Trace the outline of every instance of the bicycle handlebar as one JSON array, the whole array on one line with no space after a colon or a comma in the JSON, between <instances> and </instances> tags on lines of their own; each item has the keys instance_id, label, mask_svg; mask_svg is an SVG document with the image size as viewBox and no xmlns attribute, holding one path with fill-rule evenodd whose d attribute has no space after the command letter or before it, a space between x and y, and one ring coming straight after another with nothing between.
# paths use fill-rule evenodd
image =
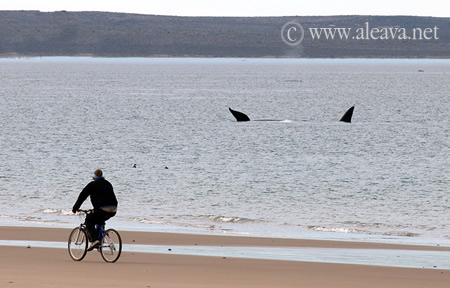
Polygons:
<instances>
[{"instance_id":1,"label":"bicycle handlebar","mask_svg":"<svg viewBox=\"0 0 450 288\"><path fill-rule=\"evenodd\" d=\"M90 209L86 210L82 209L79 209L75 212L82 212L88 214L94 211L94 209Z\"/></svg>"},{"instance_id":2,"label":"bicycle handlebar","mask_svg":"<svg viewBox=\"0 0 450 288\"><path fill-rule=\"evenodd\" d=\"M92 209L85 210L83 209L79 209L75 212L79 213L77 214L81 222L83 223L88 215L92 213L93 213L94 210Z\"/></svg>"},{"instance_id":3,"label":"bicycle handlebar","mask_svg":"<svg viewBox=\"0 0 450 288\"><path fill-rule=\"evenodd\" d=\"M82 209L80 209L78 210L77 211L78 214L77 215L81 218L79 219L83 220L90 214L94 212L94 209L90 209L86 210Z\"/></svg>"}]
</instances>

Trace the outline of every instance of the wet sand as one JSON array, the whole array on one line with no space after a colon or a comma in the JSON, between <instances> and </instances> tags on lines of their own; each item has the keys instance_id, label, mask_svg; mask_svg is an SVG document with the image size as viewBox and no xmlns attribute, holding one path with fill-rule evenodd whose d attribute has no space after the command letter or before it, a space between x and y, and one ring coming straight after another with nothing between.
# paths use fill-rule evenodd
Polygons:
<instances>
[{"instance_id":1,"label":"wet sand","mask_svg":"<svg viewBox=\"0 0 450 288\"><path fill-rule=\"evenodd\" d=\"M90 252L82 262L75 262L70 258L66 249L0 246L0 287L78 287L82 286L103 287L339 287L448 287L450 280L450 270L401 268L359 265L249 259L161 254L124 252L117 263L111 264L105 263L97 251ZM450 251L450 247L396 245L390 244L288 239L182 234L120 231L125 244L220 246L277 247L305 247L365 249L396 249ZM0 240L32 240L66 242L71 229L9 227L0 227Z\"/></svg>"}]
</instances>

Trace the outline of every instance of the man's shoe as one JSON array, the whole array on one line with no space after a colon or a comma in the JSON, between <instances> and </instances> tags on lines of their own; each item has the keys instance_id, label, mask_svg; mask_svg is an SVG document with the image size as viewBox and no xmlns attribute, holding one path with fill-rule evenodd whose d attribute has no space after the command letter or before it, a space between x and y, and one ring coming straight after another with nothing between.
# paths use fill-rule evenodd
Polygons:
<instances>
[{"instance_id":1,"label":"man's shoe","mask_svg":"<svg viewBox=\"0 0 450 288\"><path fill-rule=\"evenodd\" d=\"M91 244L87 250L87 251L91 251L98 247L100 243L100 240L95 240L95 241L91 243Z\"/></svg>"}]
</instances>

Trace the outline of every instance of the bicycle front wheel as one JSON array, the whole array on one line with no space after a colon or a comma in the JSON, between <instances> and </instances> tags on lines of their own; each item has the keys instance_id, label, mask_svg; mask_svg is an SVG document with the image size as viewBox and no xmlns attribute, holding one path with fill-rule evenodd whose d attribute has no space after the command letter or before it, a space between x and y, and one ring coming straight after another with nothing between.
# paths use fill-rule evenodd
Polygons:
<instances>
[{"instance_id":1,"label":"bicycle front wheel","mask_svg":"<svg viewBox=\"0 0 450 288\"><path fill-rule=\"evenodd\" d=\"M69 237L68 244L68 248L69 254L73 260L77 261L81 261L85 256L87 252L88 243L86 231L80 227L75 227L77 228L73 229Z\"/></svg>"},{"instance_id":2,"label":"bicycle front wheel","mask_svg":"<svg viewBox=\"0 0 450 288\"><path fill-rule=\"evenodd\" d=\"M105 231L105 234L102 240L102 242L100 246L100 250L102 257L105 261L109 263L113 263L117 261L121 255L122 245L121 237L117 231L113 229L109 229Z\"/></svg>"}]
</instances>

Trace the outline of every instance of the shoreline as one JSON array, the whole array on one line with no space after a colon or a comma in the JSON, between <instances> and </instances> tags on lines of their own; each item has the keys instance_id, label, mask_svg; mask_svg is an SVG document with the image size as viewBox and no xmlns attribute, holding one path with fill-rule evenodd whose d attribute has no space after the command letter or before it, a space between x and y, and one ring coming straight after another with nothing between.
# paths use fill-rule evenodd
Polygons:
<instances>
[{"instance_id":1,"label":"shoreline","mask_svg":"<svg viewBox=\"0 0 450 288\"><path fill-rule=\"evenodd\" d=\"M387 243L363 241L341 240L330 240L289 238L231 235L227 235L192 233L159 232L119 230L124 244L161 245L166 245L187 246L191 245L214 246L220 246L263 247L269 247L328 248L351 249L376 249L399 250L443 251L450 251L450 246L406 244L400 243ZM45 241L60 241L65 242L72 228L48 227L0 226L0 240L22 240Z\"/></svg>"},{"instance_id":2,"label":"shoreline","mask_svg":"<svg viewBox=\"0 0 450 288\"><path fill-rule=\"evenodd\" d=\"M248 230L216 229L208 229L185 226L154 224L145 224L137 222L128 222L116 219L112 225L107 228L114 228L120 231L144 233L160 233L190 235L206 235L219 237L262 238L271 238L310 241L329 241L359 243L378 243L388 245L401 245L423 247L432 247L434 246L450 248L450 239L447 237L436 237L420 235L418 236L410 236L391 234L368 234L353 232L319 231L312 230L292 232L276 229L271 231L269 235L268 231L262 232L257 229ZM55 223L51 222L31 222L15 221L9 222L0 220L0 227L16 227L38 229L68 229L70 230L79 225L78 218L74 217L72 223L68 222Z\"/></svg>"},{"instance_id":3,"label":"shoreline","mask_svg":"<svg viewBox=\"0 0 450 288\"><path fill-rule=\"evenodd\" d=\"M2 272L0 276L0 286L21 287L73 287L83 285L94 285L98 287L190 287L343 287L431 287L436 288L447 287L450 280L450 270L389 267L372 265L339 264L318 262L254 259L245 258L154 253L124 252L116 264L105 264L96 251L89 253L83 261L77 262L70 259L66 249L61 249L30 247L0 246ZM425 251L449 253L450 247L431 246L427 247L419 246L320 240L288 239L256 237L205 235L172 233L120 231L124 245L175 245L184 245L192 247L245 247L290 248L295 247L311 249L313 248L363 250L374 249L400 251L427 250ZM0 240L30 240L66 242L71 229L51 228L35 228L0 226Z\"/></svg>"}]
</instances>

